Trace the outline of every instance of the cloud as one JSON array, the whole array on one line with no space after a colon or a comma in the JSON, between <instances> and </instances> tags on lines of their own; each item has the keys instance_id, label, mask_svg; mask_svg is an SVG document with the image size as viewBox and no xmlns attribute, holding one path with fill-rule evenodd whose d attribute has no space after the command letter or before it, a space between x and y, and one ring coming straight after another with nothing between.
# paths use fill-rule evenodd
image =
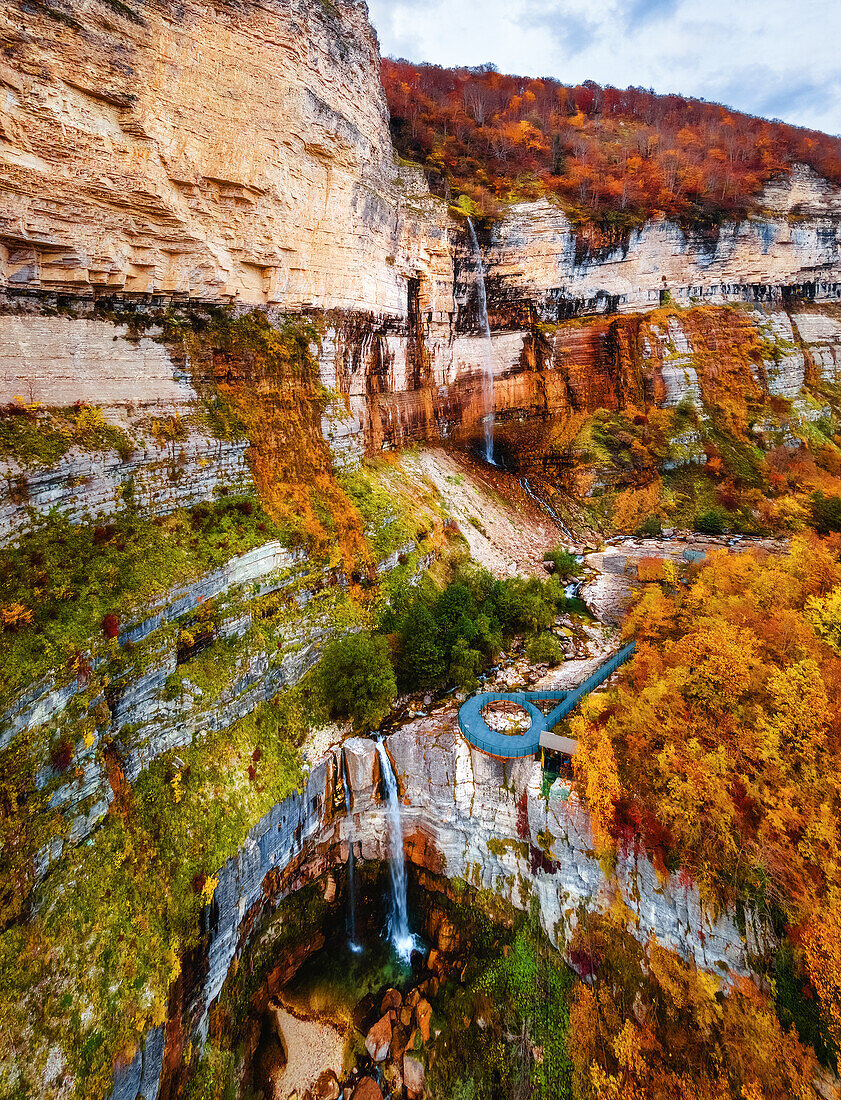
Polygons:
<instances>
[{"instance_id":1,"label":"cloud","mask_svg":"<svg viewBox=\"0 0 841 1100\"><path fill-rule=\"evenodd\" d=\"M645 26L674 14L678 6L679 0L632 0L632 2L624 6L625 24L630 28Z\"/></svg>"},{"instance_id":2,"label":"cloud","mask_svg":"<svg viewBox=\"0 0 841 1100\"><path fill-rule=\"evenodd\" d=\"M592 45L600 35L601 29L598 22L566 6L563 10L553 10L558 6L553 3L547 11L544 5L540 5L527 1L522 12L517 18L517 22L524 28L550 34L563 51L565 56L578 54Z\"/></svg>"}]
</instances>

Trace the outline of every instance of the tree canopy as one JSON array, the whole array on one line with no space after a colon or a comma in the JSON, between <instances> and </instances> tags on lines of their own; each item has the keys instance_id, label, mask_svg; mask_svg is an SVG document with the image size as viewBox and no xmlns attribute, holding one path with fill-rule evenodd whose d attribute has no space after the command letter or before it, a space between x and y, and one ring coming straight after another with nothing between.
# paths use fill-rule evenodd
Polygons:
<instances>
[{"instance_id":1,"label":"tree canopy","mask_svg":"<svg viewBox=\"0 0 841 1100\"><path fill-rule=\"evenodd\" d=\"M467 212L495 216L501 202L551 196L562 202L581 231L596 231L596 240L619 236L659 213L697 230L710 231L724 221L757 212L762 187L800 161L835 183L841 183L841 138L743 114L721 105L675 95L657 95L646 89L602 87L591 81L571 87L556 81L503 75L487 67L450 69L387 59L382 62L382 79L390 111L392 137L400 155L424 165L434 185L464 197L460 205Z\"/></svg>"},{"instance_id":2,"label":"tree canopy","mask_svg":"<svg viewBox=\"0 0 841 1100\"><path fill-rule=\"evenodd\" d=\"M841 1043L841 667L838 644L841 628L841 539L797 535L787 555L716 553L688 587L645 586L625 628L637 638L636 656L615 690L587 700L571 727L580 744L575 764L580 793L588 798L599 843L610 849L643 844L661 870L677 870L697 881L705 903L753 913L791 945L804 1001L818 999L821 1007L820 1041L828 1051ZM796 1023L805 1019L803 1003L787 1006Z\"/></svg>"}]
</instances>

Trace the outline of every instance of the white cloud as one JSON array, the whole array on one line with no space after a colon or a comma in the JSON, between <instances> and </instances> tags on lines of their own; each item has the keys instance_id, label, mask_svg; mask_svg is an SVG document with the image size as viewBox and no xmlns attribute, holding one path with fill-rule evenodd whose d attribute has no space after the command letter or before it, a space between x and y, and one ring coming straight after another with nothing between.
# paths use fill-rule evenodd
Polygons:
<instances>
[{"instance_id":1,"label":"white cloud","mask_svg":"<svg viewBox=\"0 0 841 1100\"><path fill-rule=\"evenodd\" d=\"M838 43L841 39L841 4L836 0L703 0L568 0L462 0L368 0L372 21L377 29L384 54L445 65L474 65L493 60L503 72L554 77L568 84L590 79L619 87L634 85L724 102L737 109L841 134L841 67L838 60Z\"/></svg>"}]
</instances>

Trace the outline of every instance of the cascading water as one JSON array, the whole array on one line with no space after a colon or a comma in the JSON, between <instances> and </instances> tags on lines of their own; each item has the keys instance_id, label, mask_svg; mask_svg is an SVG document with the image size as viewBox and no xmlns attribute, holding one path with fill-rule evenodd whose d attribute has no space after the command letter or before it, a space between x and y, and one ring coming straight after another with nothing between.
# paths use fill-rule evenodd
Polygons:
<instances>
[{"instance_id":1,"label":"cascading water","mask_svg":"<svg viewBox=\"0 0 841 1100\"><path fill-rule=\"evenodd\" d=\"M408 916L407 885L399 795L396 777L383 742L376 742L387 799L391 847L390 868L391 872L392 902L389 920L389 937L398 956L408 962L415 944L415 940L409 929Z\"/></svg>"},{"instance_id":2,"label":"cascading water","mask_svg":"<svg viewBox=\"0 0 841 1100\"><path fill-rule=\"evenodd\" d=\"M357 942L356 933L355 863L353 846L355 835L351 805L351 798L349 786L347 779L344 755L342 754L341 774L344 792L348 825L348 840L349 844L348 859L348 927L349 937L348 944L350 951L356 954L361 953L363 949L361 944Z\"/></svg>"},{"instance_id":3,"label":"cascading water","mask_svg":"<svg viewBox=\"0 0 841 1100\"><path fill-rule=\"evenodd\" d=\"M479 308L479 316L486 338L486 348L483 379L484 435L484 457L489 463L494 464L494 406L493 383L493 349L488 314L484 267L478 241L472 221L469 217L467 223L470 237L476 260L477 291Z\"/></svg>"},{"instance_id":4,"label":"cascading water","mask_svg":"<svg viewBox=\"0 0 841 1100\"><path fill-rule=\"evenodd\" d=\"M526 478L518 478L519 483L524 490L559 526L564 534L572 541L572 536L570 532L558 515L550 505L536 494L531 488L529 482Z\"/></svg>"}]
</instances>

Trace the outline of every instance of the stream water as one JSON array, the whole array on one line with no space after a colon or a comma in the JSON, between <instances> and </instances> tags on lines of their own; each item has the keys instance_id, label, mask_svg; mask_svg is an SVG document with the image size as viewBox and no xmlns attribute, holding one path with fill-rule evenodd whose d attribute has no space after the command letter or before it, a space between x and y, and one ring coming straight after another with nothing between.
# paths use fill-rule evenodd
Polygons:
<instances>
[{"instance_id":1,"label":"stream water","mask_svg":"<svg viewBox=\"0 0 841 1100\"><path fill-rule=\"evenodd\" d=\"M403 835L398 786L391 762L383 742L376 743L386 793L391 847L390 869L392 893L388 924L389 936L395 951L400 958L408 960L415 945L415 939L409 928L406 869L403 846Z\"/></svg>"},{"instance_id":2,"label":"stream water","mask_svg":"<svg viewBox=\"0 0 841 1100\"><path fill-rule=\"evenodd\" d=\"M531 488L528 479L522 477L518 479L519 483L524 490L559 526L566 537L572 541L572 534L565 525L553 508L545 501L536 494Z\"/></svg>"},{"instance_id":3,"label":"stream water","mask_svg":"<svg viewBox=\"0 0 841 1100\"><path fill-rule=\"evenodd\" d=\"M470 237L476 260L476 271L479 317L486 339L486 349L484 361L483 384L483 393L484 457L488 463L494 464L494 405L493 380L493 349L488 314L484 267L478 241L472 221L469 217L467 223Z\"/></svg>"}]
</instances>

